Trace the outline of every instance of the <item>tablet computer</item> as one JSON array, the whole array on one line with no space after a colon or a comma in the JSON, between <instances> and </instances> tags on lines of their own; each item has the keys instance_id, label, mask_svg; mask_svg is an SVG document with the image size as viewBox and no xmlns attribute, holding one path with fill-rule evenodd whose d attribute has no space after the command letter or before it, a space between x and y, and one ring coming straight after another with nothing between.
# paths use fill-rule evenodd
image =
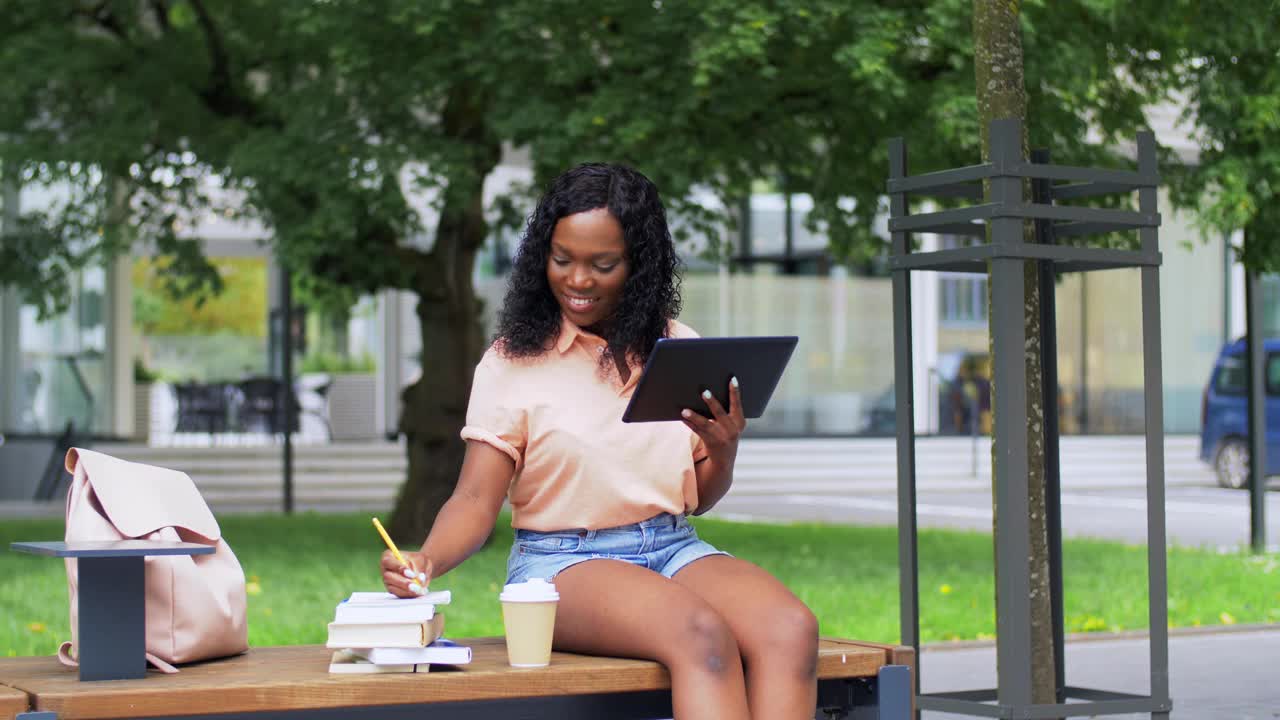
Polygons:
<instances>
[{"instance_id":1,"label":"tablet computer","mask_svg":"<svg viewBox=\"0 0 1280 720\"><path fill-rule=\"evenodd\" d=\"M660 338L653 348L622 418L623 422L680 421L682 409L689 408L709 418L712 414L700 394L708 389L727 411L729 407L729 380L738 377L744 417L756 418L763 414L799 339L795 336L751 337L693 338Z\"/></svg>"}]
</instances>

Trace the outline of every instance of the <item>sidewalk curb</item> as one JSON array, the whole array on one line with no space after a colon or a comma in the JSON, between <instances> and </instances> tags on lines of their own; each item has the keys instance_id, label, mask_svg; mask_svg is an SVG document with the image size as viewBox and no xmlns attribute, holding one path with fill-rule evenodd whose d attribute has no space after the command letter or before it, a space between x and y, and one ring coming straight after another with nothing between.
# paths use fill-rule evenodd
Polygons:
<instances>
[{"instance_id":1,"label":"sidewalk curb","mask_svg":"<svg viewBox=\"0 0 1280 720\"><path fill-rule=\"evenodd\" d=\"M1280 623L1256 623L1248 624L1170 628L1168 633L1170 638L1211 635L1220 635L1265 632L1280 632ZM1121 641L1149 638L1149 629L1114 632L1073 633L1066 636L1066 641L1071 643ZM928 643L921 647L922 651L950 651L989 648L995 648L995 640L960 640Z\"/></svg>"}]
</instances>

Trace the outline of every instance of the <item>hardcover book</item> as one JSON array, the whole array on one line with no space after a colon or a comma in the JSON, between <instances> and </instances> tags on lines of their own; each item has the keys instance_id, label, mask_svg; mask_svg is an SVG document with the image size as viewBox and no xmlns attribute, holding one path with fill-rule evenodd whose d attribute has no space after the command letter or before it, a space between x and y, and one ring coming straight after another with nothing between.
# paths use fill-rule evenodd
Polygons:
<instances>
[{"instance_id":1,"label":"hardcover book","mask_svg":"<svg viewBox=\"0 0 1280 720\"><path fill-rule=\"evenodd\" d=\"M421 622L391 622L329 623L327 647L340 649L353 648L423 648L436 640L441 636L444 626L444 614L436 613L428 620Z\"/></svg>"}]
</instances>

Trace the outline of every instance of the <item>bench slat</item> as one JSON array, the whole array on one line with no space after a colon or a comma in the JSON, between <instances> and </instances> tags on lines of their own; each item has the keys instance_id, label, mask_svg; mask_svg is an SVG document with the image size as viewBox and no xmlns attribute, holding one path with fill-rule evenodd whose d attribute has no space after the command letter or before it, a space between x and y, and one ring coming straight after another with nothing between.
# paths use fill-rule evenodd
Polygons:
<instances>
[{"instance_id":1,"label":"bench slat","mask_svg":"<svg viewBox=\"0 0 1280 720\"><path fill-rule=\"evenodd\" d=\"M914 673L915 665L915 650L909 646L898 645L833 638L823 638L822 640L869 648L879 649L885 651L888 664L909 666Z\"/></svg>"},{"instance_id":2,"label":"bench slat","mask_svg":"<svg viewBox=\"0 0 1280 720\"><path fill-rule=\"evenodd\" d=\"M20 713L26 712L29 708L28 697L27 693L11 687L0 684L0 718L12 718Z\"/></svg>"},{"instance_id":3,"label":"bench slat","mask_svg":"<svg viewBox=\"0 0 1280 720\"><path fill-rule=\"evenodd\" d=\"M175 676L150 673L146 679L96 683L79 681L75 670L61 666L55 657L0 658L0 683L27 691L36 710L56 711L59 720L155 717L205 712L240 712L311 709L654 690L670 688L667 671L655 662L555 653L548 668L518 669L508 667L503 638L457 639L473 648L473 662L456 670L436 667L426 674L329 675L326 668L332 651L320 646L258 647L239 657L188 666ZM885 649L825 638L820 643L819 678L873 677L888 660Z\"/></svg>"}]
</instances>

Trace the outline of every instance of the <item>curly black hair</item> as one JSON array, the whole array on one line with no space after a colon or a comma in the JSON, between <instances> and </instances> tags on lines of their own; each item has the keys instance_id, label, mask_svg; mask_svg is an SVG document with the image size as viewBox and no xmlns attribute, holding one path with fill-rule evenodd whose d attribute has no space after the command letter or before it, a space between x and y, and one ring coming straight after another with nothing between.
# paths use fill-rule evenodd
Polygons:
<instances>
[{"instance_id":1,"label":"curly black hair","mask_svg":"<svg viewBox=\"0 0 1280 720\"><path fill-rule=\"evenodd\" d=\"M619 355L643 363L659 338L667 336L669 321L678 315L681 302L679 284L680 265L656 185L633 168L614 164L588 163L572 168L553 180L532 213L516 254L502 308L498 316L495 343L499 352L507 358L526 358L540 355L555 343L561 329L561 309L552 292L546 275L552 235L560 218L605 207L622 226L629 271L617 309L602 332L608 346L601 358L602 367L609 368Z\"/></svg>"}]
</instances>

